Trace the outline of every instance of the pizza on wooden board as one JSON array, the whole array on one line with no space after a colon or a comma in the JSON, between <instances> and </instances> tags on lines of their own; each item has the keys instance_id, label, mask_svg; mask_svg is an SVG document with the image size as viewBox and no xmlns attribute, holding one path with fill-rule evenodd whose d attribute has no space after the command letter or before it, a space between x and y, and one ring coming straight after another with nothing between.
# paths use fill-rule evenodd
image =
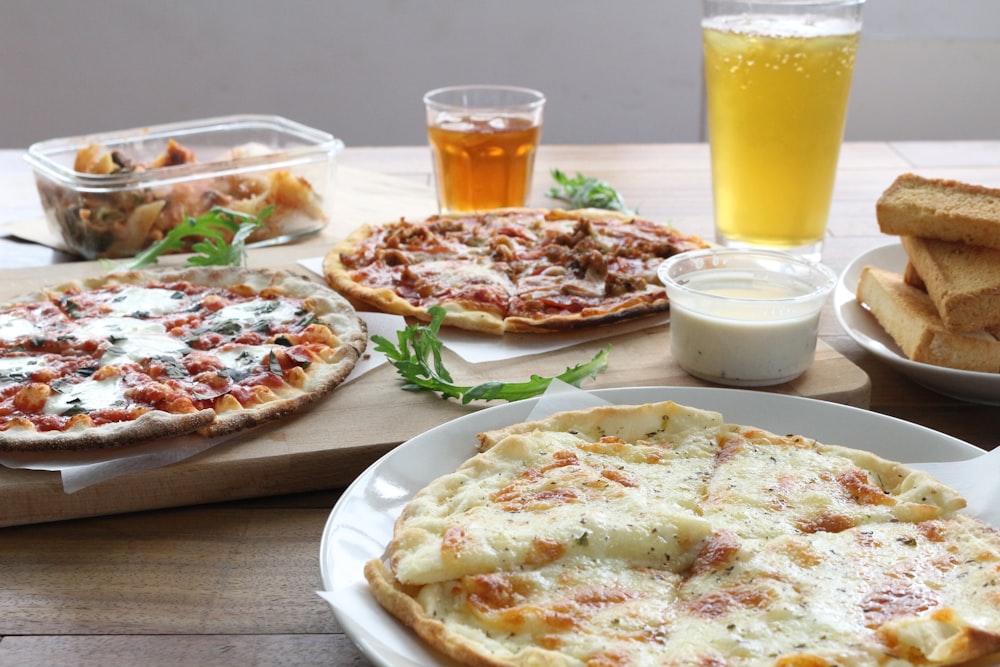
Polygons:
<instances>
[{"instance_id":1,"label":"pizza on wooden board","mask_svg":"<svg viewBox=\"0 0 1000 667\"><path fill-rule=\"evenodd\" d=\"M441 306L448 312L443 324L494 334L509 332L554 332L604 324L668 309L667 293L657 277L657 266L676 253L709 246L703 239L636 216L596 209L570 211L517 208L469 213L435 215L421 220L402 219L386 224L363 226L332 248L324 260L324 273L328 283L358 306L430 321L429 307Z\"/></svg>"},{"instance_id":2,"label":"pizza on wooden board","mask_svg":"<svg viewBox=\"0 0 1000 667\"><path fill-rule=\"evenodd\" d=\"M121 272L70 282L0 304L0 452L106 448L191 433L212 436L227 434L296 412L334 389L347 377L368 343L365 325L348 301L326 286L286 272L221 267Z\"/></svg>"},{"instance_id":3,"label":"pizza on wooden board","mask_svg":"<svg viewBox=\"0 0 1000 667\"><path fill-rule=\"evenodd\" d=\"M929 475L863 451L725 422L721 414L666 402L639 406L610 406L564 413L480 435L481 453L419 491L399 516L384 556L367 562L364 572L376 600L432 646L464 664L493 667L530 666L896 667L963 664L1000 651L1000 532L963 512L964 498Z\"/></svg>"}]
</instances>

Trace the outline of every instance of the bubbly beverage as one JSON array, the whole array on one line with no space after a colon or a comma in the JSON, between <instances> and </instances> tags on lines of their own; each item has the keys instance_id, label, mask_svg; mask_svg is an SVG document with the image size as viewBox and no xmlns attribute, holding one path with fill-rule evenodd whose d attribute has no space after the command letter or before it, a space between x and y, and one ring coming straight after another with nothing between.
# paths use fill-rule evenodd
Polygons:
<instances>
[{"instance_id":1,"label":"bubbly beverage","mask_svg":"<svg viewBox=\"0 0 1000 667\"><path fill-rule=\"evenodd\" d=\"M708 122L711 151L716 229L721 241L733 245L758 245L792 250L821 244L824 235L832 195L860 29L860 21L828 17L762 16L719 16L703 20Z\"/></svg>"},{"instance_id":2,"label":"bubbly beverage","mask_svg":"<svg viewBox=\"0 0 1000 667\"><path fill-rule=\"evenodd\" d=\"M480 118L468 116L441 121L428 128L441 209L445 211L461 211L524 206L530 189L535 154L540 138L541 126L528 118Z\"/></svg>"}]
</instances>

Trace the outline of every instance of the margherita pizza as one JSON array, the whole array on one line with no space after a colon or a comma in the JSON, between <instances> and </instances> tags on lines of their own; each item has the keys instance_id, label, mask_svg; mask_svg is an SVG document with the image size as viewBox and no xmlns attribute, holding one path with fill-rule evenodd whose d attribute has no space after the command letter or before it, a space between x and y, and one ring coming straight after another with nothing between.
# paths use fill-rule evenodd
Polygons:
<instances>
[{"instance_id":1,"label":"margherita pizza","mask_svg":"<svg viewBox=\"0 0 1000 667\"><path fill-rule=\"evenodd\" d=\"M437 305L448 311L444 324L496 334L507 332L551 332L608 323L668 309L668 300L656 270L664 259L680 252L709 246L700 237L683 235L675 229L634 216L594 209L572 211L531 209L502 209L489 212L437 215L418 221L400 220L394 223L363 226L332 249L324 260L324 272L329 284L357 305L429 321L428 308Z\"/></svg>"},{"instance_id":2,"label":"margherita pizza","mask_svg":"<svg viewBox=\"0 0 1000 667\"><path fill-rule=\"evenodd\" d=\"M364 323L347 301L327 287L289 273L217 267L125 272L69 283L0 306L0 450L86 449L118 446L145 440L196 432L210 436L228 434L294 412L335 388L347 377L368 342Z\"/></svg>"},{"instance_id":3,"label":"margherita pizza","mask_svg":"<svg viewBox=\"0 0 1000 667\"><path fill-rule=\"evenodd\" d=\"M435 648L466 664L478 666L893 667L959 664L1000 651L1000 532L962 513L964 498L926 474L866 452L724 422L722 415L668 403L637 406L610 406L569 413L480 435L481 453L418 492L398 519L384 558L370 561L364 570L376 599Z\"/></svg>"}]
</instances>

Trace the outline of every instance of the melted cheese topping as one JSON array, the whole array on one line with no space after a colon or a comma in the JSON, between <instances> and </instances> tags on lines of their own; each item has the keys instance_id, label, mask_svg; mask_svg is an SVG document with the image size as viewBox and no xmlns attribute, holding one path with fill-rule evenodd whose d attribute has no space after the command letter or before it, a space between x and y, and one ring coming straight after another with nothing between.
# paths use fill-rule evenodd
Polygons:
<instances>
[{"instance_id":1,"label":"melted cheese topping","mask_svg":"<svg viewBox=\"0 0 1000 667\"><path fill-rule=\"evenodd\" d=\"M98 300L109 312L119 315L161 315L174 312L190 305L183 292L169 289L132 286L125 286L119 291L106 293L103 298Z\"/></svg>"},{"instance_id":2,"label":"melted cheese topping","mask_svg":"<svg viewBox=\"0 0 1000 667\"><path fill-rule=\"evenodd\" d=\"M276 346L231 345L213 352L222 362L223 367L238 377L244 377L254 370L263 367L267 367L269 358Z\"/></svg>"},{"instance_id":3,"label":"melted cheese topping","mask_svg":"<svg viewBox=\"0 0 1000 667\"><path fill-rule=\"evenodd\" d=\"M669 569L689 566L694 547L709 535L712 527L693 512L689 498L667 493L667 489L694 489L711 463L710 457L673 458L655 446L631 445L614 438L595 444L571 434L549 434L547 438L531 434L512 436L416 498L404 516L402 528L389 548L398 578L407 583L426 583L454 576L549 561L579 555L626 558L637 565Z\"/></svg>"},{"instance_id":4,"label":"melted cheese topping","mask_svg":"<svg viewBox=\"0 0 1000 667\"><path fill-rule=\"evenodd\" d=\"M122 407L127 404L122 383L119 377L111 377L100 381L92 380L85 380L76 384L61 383L56 385L57 391L48 398L43 409L44 413L52 415L65 415L117 407Z\"/></svg>"},{"instance_id":5,"label":"melted cheese topping","mask_svg":"<svg viewBox=\"0 0 1000 667\"><path fill-rule=\"evenodd\" d=\"M267 300L232 304L224 307L207 318L210 321L235 322L246 325L255 324L263 322L272 323L280 323L294 321L304 312L299 306L284 300L271 299Z\"/></svg>"},{"instance_id":6,"label":"melted cheese topping","mask_svg":"<svg viewBox=\"0 0 1000 667\"><path fill-rule=\"evenodd\" d=\"M88 319L81 322L75 332L76 337L97 339L112 338L120 338L138 334L166 334L165 326L158 321L141 319L131 317L109 316L100 318Z\"/></svg>"},{"instance_id":7,"label":"melted cheese topping","mask_svg":"<svg viewBox=\"0 0 1000 667\"><path fill-rule=\"evenodd\" d=\"M43 331L36 324L15 313L0 313L0 340L7 341L12 341L19 338L42 335Z\"/></svg>"},{"instance_id":8,"label":"melted cheese topping","mask_svg":"<svg viewBox=\"0 0 1000 667\"><path fill-rule=\"evenodd\" d=\"M892 492L894 479L883 473L879 476L861 468L851 458L830 455L817 449L813 441L774 437L753 429L735 429L724 436L714 471L706 488L702 511L716 526L746 537L771 537L800 533L835 532L870 523L883 523L923 514L922 518L937 518L940 507L910 502L907 497Z\"/></svg>"},{"instance_id":9,"label":"melted cheese topping","mask_svg":"<svg viewBox=\"0 0 1000 667\"><path fill-rule=\"evenodd\" d=\"M965 505L960 496L927 476L864 452L722 423L721 416L670 404L593 409L481 435L484 452L420 491L399 518L384 563L375 560L366 571L379 600L398 610L398 598L412 597L420 612L404 618L438 648L459 657L470 648L484 663L518 665L727 666L798 665L811 667L946 664L1000 649L1000 534L978 521L955 513ZM392 578L391 595L378 581L383 575ZM432 619L430 633L418 619Z\"/></svg>"},{"instance_id":10,"label":"melted cheese topping","mask_svg":"<svg viewBox=\"0 0 1000 667\"><path fill-rule=\"evenodd\" d=\"M43 357L31 356L13 356L9 357L0 357L0 389L20 383L24 382L35 372L46 367L46 359Z\"/></svg>"},{"instance_id":11,"label":"melted cheese topping","mask_svg":"<svg viewBox=\"0 0 1000 667\"><path fill-rule=\"evenodd\" d=\"M141 362L162 357L180 357L190 352L191 348L183 342L171 336L165 334L145 333L135 333L122 338L116 338L100 361L101 366L115 366L130 362Z\"/></svg>"}]
</instances>

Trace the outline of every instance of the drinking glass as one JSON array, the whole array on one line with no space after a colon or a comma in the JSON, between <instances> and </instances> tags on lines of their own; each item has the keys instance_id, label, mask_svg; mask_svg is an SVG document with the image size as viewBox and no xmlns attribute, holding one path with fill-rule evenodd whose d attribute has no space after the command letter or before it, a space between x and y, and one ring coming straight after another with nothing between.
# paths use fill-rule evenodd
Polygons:
<instances>
[{"instance_id":1,"label":"drinking glass","mask_svg":"<svg viewBox=\"0 0 1000 667\"><path fill-rule=\"evenodd\" d=\"M819 1L815 0L701 0L708 129L711 157L716 240L722 245L768 247L819 259L831 202L861 24L862 0Z\"/></svg>"},{"instance_id":2,"label":"drinking glass","mask_svg":"<svg viewBox=\"0 0 1000 667\"><path fill-rule=\"evenodd\" d=\"M441 88L428 92L424 97L429 141L432 153L439 208L443 212L467 211L524 206L530 191L535 155L540 139L545 98L541 92L525 88L493 85L473 85Z\"/></svg>"}]
</instances>

